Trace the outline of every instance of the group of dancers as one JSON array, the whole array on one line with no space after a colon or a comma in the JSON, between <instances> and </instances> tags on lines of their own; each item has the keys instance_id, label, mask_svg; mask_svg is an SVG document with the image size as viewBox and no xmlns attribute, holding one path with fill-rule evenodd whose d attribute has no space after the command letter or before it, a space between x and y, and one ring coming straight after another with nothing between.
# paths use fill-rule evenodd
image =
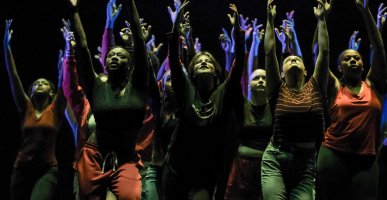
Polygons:
<instances>
[{"instance_id":1,"label":"group of dancers","mask_svg":"<svg viewBox=\"0 0 387 200\"><path fill-rule=\"evenodd\" d=\"M110 0L106 9L107 18L98 60L101 67L96 64L90 52L80 16L79 0L69 0L72 19L63 21L62 35L66 44L58 59L58 81L57 85L44 78L37 78L26 92L19 77L11 48L12 20L6 20L4 43L5 61L14 101L21 119L22 141L14 166L10 182L12 199L55 199L58 182L58 165L55 154L55 144L61 123L69 123L75 136L74 175L74 199L135 199L158 200L262 199L267 200L288 199L311 200L387 199L386 153L384 145L382 113L387 86L387 61L381 33L387 17L387 7L380 4L375 22L367 0L353 0L363 18L370 44L371 63L365 79L361 79L365 64L358 50L360 43L355 32L350 39L349 48L341 52L337 60L340 77L330 71L330 48L327 19L334 1L317 0L313 9L317 24L313 44L314 67L311 75L307 74L294 25L294 12L285 13L287 17L279 28L275 28L277 5L271 0L267 1L267 16L265 29L254 20L250 23L241 15L234 4L230 4L229 20L232 27L230 35L225 29L219 38L225 54L225 66L221 66L211 52L202 50L199 39L193 39L189 13L189 1L174 0L174 9L168 8L173 26L168 35L168 55L161 63L157 53L162 45L156 45L149 28L139 16L134 0L127 0L116 6L116 0ZM128 14L127 25L120 30L121 41L115 41L115 23L122 10ZM258 66L259 46L262 41L264 46L265 56L264 66ZM277 56L276 37L281 42L281 55Z\"/></svg>"}]
</instances>

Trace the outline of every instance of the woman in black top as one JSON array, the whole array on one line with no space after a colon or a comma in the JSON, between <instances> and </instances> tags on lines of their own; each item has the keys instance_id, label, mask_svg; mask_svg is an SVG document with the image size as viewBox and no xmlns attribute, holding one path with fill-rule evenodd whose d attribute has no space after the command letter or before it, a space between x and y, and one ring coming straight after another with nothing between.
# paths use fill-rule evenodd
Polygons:
<instances>
[{"instance_id":1,"label":"woman in black top","mask_svg":"<svg viewBox=\"0 0 387 200\"><path fill-rule=\"evenodd\" d=\"M80 187L82 196L91 199L97 199L106 197L106 184L111 192L118 198L140 199L141 195L141 177L139 173L139 157L135 150L136 141L138 132L142 126L145 113L145 108L147 99L148 83L148 65L144 40L141 31L139 18L136 7L133 0L129 0L129 17L132 28L135 49L133 58L125 47L116 46L111 48L106 55L106 67L108 74L97 75L91 66L87 69L79 67L80 77L83 81L86 94L89 98L97 126L96 127L96 140L98 145L83 152L81 157L77 164L80 178ZM134 61L134 66L131 65L133 59Z\"/></svg>"},{"instance_id":2,"label":"woman in black top","mask_svg":"<svg viewBox=\"0 0 387 200\"><path fill-rule=\"evenodd\" d=\"M163 174L163 188L166 199L186 199L189 197L192 199L211 199L216 182L216 173L222 163L223 143L225 133L223 121L229 110L232 99L232 90L237 88L240 81L243 68L244 57L243 46L243 33L240 28L235 6L233 6L234 16L233 21L237 31L237 54L234 68L225 83L219 84L220 66L209 52L200 52L194 56L189 66L189 74L184 73L184 69L179 60L179 37L178 32L179 20L175 22L170 42L169 56L173 90L175 93L178 110L177 113L179 120L167 152ZM185 2L178 12L177 20L182 15L184 7L189 3Z\"/></svg>"}]
</instances>

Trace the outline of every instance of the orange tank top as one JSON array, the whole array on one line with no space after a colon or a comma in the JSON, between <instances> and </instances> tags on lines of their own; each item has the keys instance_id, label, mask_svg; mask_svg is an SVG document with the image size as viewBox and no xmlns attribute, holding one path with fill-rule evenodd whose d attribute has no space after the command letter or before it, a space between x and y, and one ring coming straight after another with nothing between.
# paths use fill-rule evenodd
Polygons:
<instances>
[{"instance_id":1,"label":"orange tank top","mask_svg":"<svg viewBox=\"0 0 387 200\"><path fill-rule=\"evenodd\" d=\"M57 161L55 155L55 148L56 138L59 131L59 127L58 112L57 114L55 103L50 104L46 109L42 112L40 117L35 116L35 108L30 100L27 104L26 112L22 124L22 143L19 150L14 166L15 168L22 167L33 167L57 166Z\"/></svg>"},{"instance_id":2,"label":"orange tank top","mask_svg":"<svg viewBox=\"0 0 387 200\"><path fill-rule=\"evenodd\" d=\"M335 101L329 109L329 115L331 119L331 125L326 131L323 143L324 146L344 152L354 153L362 155L376 155L376 143L379 133L379 126L381 118L381 104L378 98L369 85L362 81L362 91L358 94L354 94L345 86L339 88Z\"/></svg>"}]
</instances>

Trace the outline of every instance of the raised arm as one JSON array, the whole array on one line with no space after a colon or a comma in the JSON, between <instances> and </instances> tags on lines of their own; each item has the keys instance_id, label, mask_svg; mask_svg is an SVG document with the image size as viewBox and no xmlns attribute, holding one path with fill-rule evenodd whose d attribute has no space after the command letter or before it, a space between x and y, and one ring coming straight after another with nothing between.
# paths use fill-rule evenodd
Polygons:
<instances>
[{"instance_id":1,"label":"raised arm","mask_svg":"<svg viewBox=\"0 0 387 200\"><path fill-rule=\"evenodd\" d=\"M223 33L221 34L220 34L219 38L221 45L222 48L225 54L225 71L229 73L231 69L231 46L232 48L231 40L227 32L223 27L222 29Z\"/></svg>"},{"instance_id":2,"label":"raised arm","mask_svg":"<svg viewBox=\"0 0 387 200\"><path fill-rule=\"evenodd\" d=\"M292 11L286 13L287 16L287 20L285 20L286 26L286 30L288 33L289 37L289 41L291 54L296 55L302 58L302 53L301 49L299 45L298 38L295 29L294 15L294 11Z\"/></svg>"},{"instance_id":3,"label":"raised arm","mask_svg":"<svg viewBox=\"0 0 387 200\"><path fill-rule=\"evenodd\" d=\"M386 22L387 14L387 6L386 8L382 2L379 6L378 10L377 19L377 27L381 35L382 35L383 28Z\"/></svg>"},{"instance_id":4,"label":"raised arm","mask_svg":"<svg viewBox=\"0 0 387 200\"><path fill-rule=\"evenodd\" d=\"M247 89L248 80L254 70L258 68L258 58L259 46L264 34L264 30L258 30L264 26L262 24L258 25L257 24L257 20L256 18L253 22L253 36L251 46L249 53L247 68L247 72L244 83L245 84ZM248 91L247 96L248 100L252 99L251 98L251 91Z\"/></svg>"},{"instance_id":5,"label":"raised arm","mask_svg":"<svg viewBox=\"0 0 387 200\"><path fill-rule=\"evenodd\" d=\"M78 76L76 67L77 63L75 57L75 50L76 42L71 40L75 37L65 37L66 43L66 54L64 57L62 69L63 73L63 79L62 86L64 95L71 109L76 120L79 121L80 118L86 105L85 105L88 101L81 86L79 84L78 80Z\"/></svg>"},{"instance_id":6,"label":"raised arm","mask_svg":"<svg viewBox=\"0 0 387 200\"><path fill-rule=\"evenodd\" d=\"M384 95L386 86L385 82L387 73L386 57L382 39L368 6L368 0L361 1L359 0L354 0L356 5L361 12L365 23L369 39L371 43L372 47L372 61L370 69L367 75L367 79L371 84L379 93Z\"/></svg>"},{"instance_id":7,"label":"raised arm","mask_svg":"<svg viewBox=\"0 0 387 200\"><path fill-rule=\"evenodd\" d=\"M316 26L312 43L312 51L313 57L313 61L315 64L317 59L318 53L318 34L318 26ZM322 0L322 2L324 6L326 18L329 14L332 8L334 1L335 0ZM333 73L329 73L332 75L334 74ZM333 78L335 76L332 76L332 77Z\"/></svg>"},{"instance_id":8,"label":"raised arm","mask_svg":"<svg viewBox=\"0 0 387 200\"><path fill-rule=\"evenodd\" d=\"M179 27L181 17L178 16L181 15L185 12L184 11L185 7L189 4L189 1L185 1L178 11L177 12L176 20L173 25L172 31L170 35L169 42L168 58L170 70L171 70L171 78L173 90L175 94L178 103L182 102L182 98L184 97L184 91L186 87L188 81L188 77L187 76L184 72L184 68L180 59L179 42L179 30L178 25Z\"/></svg>"},{"instance_id":9,"label":"raised arm","mask_svg":"<svg viewBox=\"0 0 387 200\"><path fill-rule=\"evenodd\" d=\"M230 88L235 88L239 87L240 82L245 64L245 50L244 52L245 46L244 47L245 39L245 32L241 27L239 20L240 19L238 13L236 6L234 4L230 4L229 8L233 11L233 16L229 15L230 20L233 27L235 31L235 59L230 73L228 77L229 83Z\"/></svg>"},{"instance_id":10,"label":"raised arm","mask_svg":"<svg viewBox=\"0 0 387 200\"><path fill-rule=\"evenodd\" d=\"M12 23L12 19L10 20L6 20L5 32L4 39L4 48L5 60L6 68L8 73L12 94L19 114L21 114L25 112L27 103L29 99L28 95L25 92L18 74L12 53L10 45L11 36L13 31L10 28Z\"/></svg>"},{"instance_id":11,"label":"raised arm","mask_svg":"<svg viewBox=\"0 0 387 200\"><path fill-rule=\"evenodd\" d=\"M326 94L327 86L328 82L329 68L329 41L328 32L325 20L325 10L322 2L318 0L318 6L314 8L314 13L316 17L318 20L318 39L319 51L314 72L313 75L314 78L317 82L319 86L322 93L322 94Z\"/></svg>"},{"instance_id":12,"label":"raised arm","mask_svg":"<svg viewBox=\"0 0 387 200\"><path fill-rule=\"evenodd\" d=\"M92 57L88 47L87 39L81 20L79 12L79 4L80 0L69 0L73 13L74 30L75 38L79 41L76 43L80 44L79 54L78 58L80 59L79 62L82 66L86 68L90 68L93 72L94 76L96 77L97 75L94 70L93 62L92 61Z\"/></svg>"},{"instance_id":13,"label":"raised arm","mask_svg":"<svg viewBox=\"0 0 387 200\"><path fill-rule=\"evenodd\" d=\"M100 59L105 71L105 64L107 52L109 51L109 48L115 45L114 36L113 32L116 19L118 18L120 12L121 12L122 7L121 3L117 8L116 4L116 0L109 0L107 7L106 14L107 18L106 19L106 23L105 28L102 39L101 50L101 57Z\"/></svg>"},{"instance_id":14,"label":"raised arm","mask_svg":"<svg viewBox=\"0 0 387 200\"><path fill-rule=\"evenodd\" d=\"M267 21L264 41L265 57L265 65L267 80L267 89L268 97L271 97L277 88L280 86L281 82L279 68L278 59L277 61L276 51L274 27L274 19L276 15L276 6L272 4L274 0L268 0L267 7Z\"/></svg>"},{"instance_id":15,"label":"raised arm","mask_svg":"<svg viewBox=\"0 0 387 200\"><path fill-rule=\"evenodd\" d=\"M134 47L135 47L134 52L134 67L132 77L132 81L133 87L137 88L140 91L147 91L148 87L149 68L146 49L144 36L141 29L141 25L139 16L134 0L129 0L129 22L131 25L133 35Z\"/></svg>"}]
</instances>

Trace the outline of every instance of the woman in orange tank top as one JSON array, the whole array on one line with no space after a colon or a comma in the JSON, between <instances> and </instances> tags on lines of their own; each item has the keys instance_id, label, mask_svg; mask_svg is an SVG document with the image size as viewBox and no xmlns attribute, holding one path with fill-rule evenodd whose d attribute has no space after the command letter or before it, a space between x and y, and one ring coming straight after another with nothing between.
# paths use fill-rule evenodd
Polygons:
<instances>
[{"instance_id":1,"label":"woman in orange tank top","mask_svg":"<svg viewBox=\"0 0 387 200\"><path fill-rule=\"evenodd\" d=\"M377 152L379 135L379 127L381 116L381 107L382 97L385 93L386 67L386 58L384 49L382 39L368 6L368 2L356 0L355 3L362 14L373 50L371 67L364 82L361 78L363 67L363 60L359 52L352 49L348 49L344 51L339 55L338 64L339 70L343 75L340 80L330 73L328 88L328 94L329 108L328 112L331 119L331 124L327 130L321 147L319 152L317 168L322 194L325 199L376 199L377 177L373 167Z\"/></svg>"}]
</instances>

